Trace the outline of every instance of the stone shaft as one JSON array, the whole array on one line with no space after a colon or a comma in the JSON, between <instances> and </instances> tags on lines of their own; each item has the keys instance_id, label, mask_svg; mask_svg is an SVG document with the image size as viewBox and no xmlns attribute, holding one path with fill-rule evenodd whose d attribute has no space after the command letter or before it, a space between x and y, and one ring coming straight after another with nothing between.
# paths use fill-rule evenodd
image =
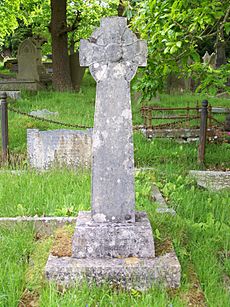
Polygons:
<instances>
[{"instance_id":1,"label":"stone shaft","mask_svg":"<svg viewBox=\"0 0 230 307\"><path fill-rule=\"evenodd\" d=\"M102 18L100 28L95 31L89 40L82 40L80 46L80 65L89 67L92 75L97 83L96 105L95 112L92 148L93 152L92 195L92 217L94 221L98 223L109 222L121 223L126 222L135 222L134 162L132 132L132 124L130 90L130 81L134 76L138 66L146 66L146 56L147 50L145 42L137 39L136 35L128 29L126 19L120 17Z\"/></svg>"},{"instance_id":2,"label":"stone shaft","mask_svg":"<svg viewBox=\"0 0 230 307\"><path fill-rule=\"evenodd\" d=\"M93 217L96 222L101 222L110 221L115 222L134 221L134 206L135 202L134 183L134 163L133 152L132 127L129 84L123 78L111 81L110 83L110 79L103 81L97 85L97 92L93 136L93 159L92 182L92 211Z\"/></svg>"}]
</instances>

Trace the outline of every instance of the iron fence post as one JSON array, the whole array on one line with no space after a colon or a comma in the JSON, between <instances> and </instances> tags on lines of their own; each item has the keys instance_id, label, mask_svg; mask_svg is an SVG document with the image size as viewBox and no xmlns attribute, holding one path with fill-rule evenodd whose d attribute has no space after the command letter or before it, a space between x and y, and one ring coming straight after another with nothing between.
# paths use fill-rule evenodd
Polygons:
<instances>
[{"instance_id":1,"label":"iron fence post","mask_svg":"<svg viewBox=\"0 0 230 307\"><path fill-rule=\"evenodd\" d=\"M208 102L209 101L206 100L202 101L201 115L200 118L200 132L199 139L198 158L198 163L203 165L205 160L205 150L207 131L207 127L208 109Z\"/></svg>"},{"instance_id":2,"label":"iron fence post","mask_svg":"<svg viewBox=\"0 0 230 307\"><path fill-rule=\"evenodd\" d=\"M0 97L1 101L1 124L2 142L2 161L5 162L8 160L8 118L7 99L7 94L4 92L3 92Z\"/></svg>"}]
</instances>

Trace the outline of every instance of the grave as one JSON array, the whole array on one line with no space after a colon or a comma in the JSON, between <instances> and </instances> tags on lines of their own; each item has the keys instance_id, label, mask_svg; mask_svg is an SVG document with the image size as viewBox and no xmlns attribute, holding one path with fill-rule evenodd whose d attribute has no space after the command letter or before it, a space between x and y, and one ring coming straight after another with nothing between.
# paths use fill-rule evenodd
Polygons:
<instances>
[{"instance_id":1,"label":"grave","mask_svg":"<svg viewBox=\"0 0 230 307\"><path fill-rule=\"evenodd\" d=\"M42 44L45 42L43 39L30 37L24 40L19 46L17 54L17 59L18 71L16 79L13 79L0 81L0 91L15 91L26 90L35 91L46 88L46 87L51 81L51 77L46 72L46 70L42 63L42 59L41 48Z\"/></svg>"},{"instance_id":2,"label":"grave","mask_svg":"<svg viewBox=\"0 0 230 307\"><path fill-rule=\"evenodd\" d=\"M90 129L86 131L66 130L40 131L37 129L27 129L27 154L29 163L32 168L39 170L45 170L54 167L70 167L75 169L80 168L89 168L91 165L91 144L92 138Z\"/></svg>"},{"instance_id":3,"label":"grave","mask_svg":"<svg viewBox=\"0 0 230 307\"><path fill-rule=\"evenodd\" d=\"M147 50L146 42L138 39L127 26L127 20L123 17L112 17L108 18L102 18L100 28L96 29L89 40L81 40L80 47L80 62L83 67L89 66L90 71L97 83L95 113L93 135L92 188L91 211L79 213L72 242L72 257L61 257L50 255L45 268L45 274L48 280L67 287L82 283L85 279L90 284L102 284L106 282L123 288L144 290L151 287L154 282L162 283L167 287L177 288L180 284L180 265L176 256L173 251L162 256L156 257L151 225L145 212L135 212L134 167L131 106L130 99L130 82L137 70L138 66L146 66Z\"/></svg>"},{"instance_id":4,"label":"grave","mask_svg":"<svg viewBox=\"0 0 230 307\"><path fill-rule=\"evenodd\" d=\"M70 64L70 66L71 78L74 90L79 91L80 89L81 83L85 72L85 68L80 66L79 59L79 52L77 51L69 56Z\"/></svg>"},{"instance_id":5,"label":"grave","mask_svg":"<svg viewBox=\"0 0 230 307\"><path fill-rule=\"evenodd\" d=\"M219 191L223 189L230 189L230 171L205 171L191 170L189 173L190 176L194 178L197 182L198 185L204 188L206 188L212 191Z\"/></svg>"},{"instance_id":6,"label":"grave","mask_svg":"<svg viewBox=\"0 0 230 307\"><path fill-rule=\"evenodd\" d=\"M46 74L46 72L45 68L42 63L42 59L41 46L44 44L45 40L41 39L30 38L26 38L19 46L17 55L18 61L18 70L17 79L20 80L27 80L39 82L48 82L50 77Z\"/></svg>"}]
</instances>

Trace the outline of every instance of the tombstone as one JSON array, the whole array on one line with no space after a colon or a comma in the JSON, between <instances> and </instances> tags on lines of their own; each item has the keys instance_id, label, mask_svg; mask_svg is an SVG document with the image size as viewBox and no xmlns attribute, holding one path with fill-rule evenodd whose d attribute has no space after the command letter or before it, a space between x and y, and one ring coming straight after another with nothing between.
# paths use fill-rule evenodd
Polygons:
<instances>
[{"instance_id":1,"label":"tombstone","mask_svg":"<svg viewBox=\"0 0 230 307\"><path fill-rule=\"evenodd\" d=\"M178 287L180 283L180 265L174 252L156 257L151 225L145 212L135 212L134 169L131 104L130 97L130 82L137 70L138 66L146 66L147 50L146 42L138 39L127 26L127 20L123 17L102 18L100 28L96 30L88 40L81 40L80 47L80 64L85 67L89 66L90 71L97 83L96 94L96 102L93 135L92 188L91 211L79 213L72 242L72 257L58 257L51 254L46 265L45 273L48 280L64 286L69 286L82 283L85 278L89 284L93 283L102 284L106 281L129 289L133 288L143 290L152 286L153 282L160 282L169 287Z\"/></svg>"},{"instance_id":2,"label":"tombstone","mask_svg":"<svg viewBox=\"0 0 230 307\"><path fill-rule=\"evenodd\" d=\"M42 63L41 45L45 42L43 39L39 39L31 38L32 37L25 39L19 46L17 55L18 63L18 70L17 79L20 80L27 80L40 82L41 81L46 80L46 71Z\"/></svg>"},{"instance_id":3,"label":"tombstone","mask_svg":"<svg viewBox=\"0 0 230 307\"><path fill-rule=\"evenodd\" d=\"M208 64L210 60L210 56L207 50L202 58L203 59L203 63Z\"/></svg>"},{"instance_id":4,"label":"tombstone","mask_svg":"<svg viewBox=\"0 0 230 307\"><path fill-rule=\"evenodd\" d=\"M27 129L27 154L29 163L32 168L39 170L46 170L53 167L64 167L76 169L83 168L89 168L91 165L91 146L92 141L91 130L84 131L76 130L66 130L66 129L47 131L40 131L37 129Z\"/></svg>"},{"instance_id":5,"label":"tombstone","mask_svg":"<svg viewBox=\"0 0 230 307\"><path fill-rule=\"evenodd\" d=\"M85 72L85 68L80 66L79 59L79 52L75 52L77 53L74 53L69 56L70 62L70 68L71 78L74 90L79 91L80 89L81 83Z\"/></svg>"},{"instance_id":6,"label":"tombstone","mask_svg":"<svg viewBox=\"0 0 230 307\"><path fill-rule=\"evenodd\" d=\"M216 54L214 53L213 52L210 56L207 50L202 58L203 60L204 65L205 64L206 64L210 65L213 68L217 67L216 66Z\"/></svg>"}]
</instances>

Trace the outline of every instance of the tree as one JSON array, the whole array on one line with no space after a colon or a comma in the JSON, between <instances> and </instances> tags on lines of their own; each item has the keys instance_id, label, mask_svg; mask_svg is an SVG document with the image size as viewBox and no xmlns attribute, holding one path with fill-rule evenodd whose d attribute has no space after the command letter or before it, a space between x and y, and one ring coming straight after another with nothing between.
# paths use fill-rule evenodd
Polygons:
<instances>
[{"instance_id":1,"label":"tree","mask_svg":"<svg viewBox=\"0 0 230 307\"><path fill-rule=\"evenodd\" d=\"M194 0L189 1L185 0L144 0L146 1L135 2L135 10L133 13L134 17L131 22L133 29L139 32L141 37L148 40L149 59L148 64L139 87L144 93L146 98L150 99L158 91L164 89L165 83L170 73L175 73L180 77L194 77L197 81L197 90L205 91L214 94L219 90L229 90L226 85L228 79L227 75L230 65L226 62L225 47L229 39L230 28L229 15L230 6L228 0L203 0L198 2ZM199 48L202 44L202 42L214 39L215 42L212 47L212 51L217 53L217 70L212 69L209 65L204 65L201 61L201 56Z\"/></svg>"},{"instance_id":2,"label":"tree","mask_svg":"<svg viewBox=\"0 0 230 307\"><path fill-rule=\"evenodd\" d=\"M78 48L80 39L89 37L94 27L98 26L102 16L116 15L118 3L118 0L61 0L51 0L51 5L49 0L0 0L1 8L0 18L1 16L3 25L0 29L0 47L5 41L6 35L14 32L17 27L22 24L26 27L30 27L32 33L45 37L48 41L48 45L52 44L53 62L53 85L56 90L63 90L72 89L68 53L68 47L72 53ZM7 28L7 19L10 19L11 28ZM51 38L49 33L48 29L50 30Z\"/></svg>"},{"instance_id":3,"label":"tree","mask_svg":"<svg viewBox=\"0 0 230 307\"><path fill-rule=\"evenodd\" d=\"M72 90L72 83L70 73L70 69L68 53L68 33L66 13L66 7L67 5L66 0L51 0L51 18L50 29L52 40L53 77L53 85L54 89L61 91L68 90Z\"/></svg>"}]
</instances>

